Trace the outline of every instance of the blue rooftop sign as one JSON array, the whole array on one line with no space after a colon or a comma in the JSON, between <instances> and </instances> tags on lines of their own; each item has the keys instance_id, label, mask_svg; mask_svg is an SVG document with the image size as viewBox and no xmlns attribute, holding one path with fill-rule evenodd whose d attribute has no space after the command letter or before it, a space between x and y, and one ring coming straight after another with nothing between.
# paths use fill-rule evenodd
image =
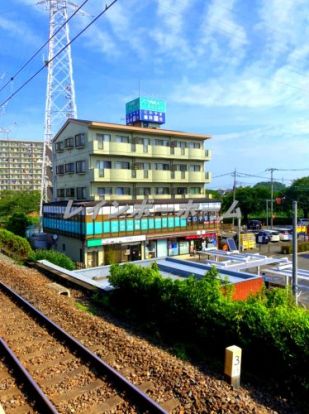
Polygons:
<instances>
[{"instance_id":1,"label":"blue rooftop sign","mask_svg":"<svg viewBox=\"0 0 309 414\"><path fill-rule=\"evenodd\" d=\"M126 104L126 123L130 124L136 121L143 121L157 123L161 124L165 122L166 102L162 100L147 98L143 97L139 97L131 101Z\"/></svg>"}]
</instances>

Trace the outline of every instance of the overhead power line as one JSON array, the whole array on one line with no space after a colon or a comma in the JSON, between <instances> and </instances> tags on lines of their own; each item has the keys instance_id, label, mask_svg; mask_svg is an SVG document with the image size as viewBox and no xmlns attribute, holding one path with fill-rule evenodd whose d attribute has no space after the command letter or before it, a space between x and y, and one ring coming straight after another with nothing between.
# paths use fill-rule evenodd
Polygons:
<instances>
[{"instance_id":1,"label":"overhead power line","mask_svg":"<svg viewBox=\"0 0 309 414\"><path fill-rule=\"evenodd\" d=\"M105 5L105 8L87 25L79 32L56 54L39 69L29 78L17 89L7 98L2 102L0 104L0 108L10 101L14 96L18 93L28 84L41 72L45 69L45 67L55 59L68 47L79 37L91 26L104 14L119 0L113 0L109 5Z\"/></svg>"},{"instance_id":2,"label":"overhead power line","mask_svg":"<svg viewBox=\"0 0 309 414\"><path fill-rule=\"evenodd\" d=\"M12 81L16 80L15 79L25 68L39 53L39 52L43 50L45 46L47 46L49 43L72 18L78 13L81 9L89 0L85 0L73 13L55 32L37 51L33 53L31 57L20 67L14 75L10 77L8 81L0 88L0 94Z\"/></svg>"}]
</instances>

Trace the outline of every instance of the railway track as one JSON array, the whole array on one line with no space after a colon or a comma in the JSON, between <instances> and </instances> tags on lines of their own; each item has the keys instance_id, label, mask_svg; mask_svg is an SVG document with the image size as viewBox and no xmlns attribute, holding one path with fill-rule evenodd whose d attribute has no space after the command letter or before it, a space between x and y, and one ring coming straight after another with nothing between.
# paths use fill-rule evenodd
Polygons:
<instances>
[{"instance_id":1,"label":"railway track","mask_svg":"<svg viewBox=\"0 0 309 414\"><path fill-rule=\"evenodd\" d=\"M135 413L166 413L168 412L141 390L148 387L142 385L138 387L129 381L120 373L114 369L49 319L6 285L0 282L0 306L1 336L5 339L0 342L1 356L13 366L16 378L25 385L23 389L30 389L30 399L25 396L19 398L17 402L9 396L9 391L0 389L0 400L4 402L7 414L13 413L19 414L27 412L52 413L64 413L95 414L112 412ZM0 365L0 374L11 376L11 371Z\"/></svg>"}]
</instances>

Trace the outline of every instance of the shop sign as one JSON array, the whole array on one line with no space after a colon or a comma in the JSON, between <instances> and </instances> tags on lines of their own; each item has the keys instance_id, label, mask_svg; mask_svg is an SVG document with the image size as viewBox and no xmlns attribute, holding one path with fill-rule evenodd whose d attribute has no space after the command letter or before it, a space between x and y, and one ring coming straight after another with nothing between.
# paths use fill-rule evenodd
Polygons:
<instances>
[{"instance_id":1,"label":"shop sign","mask_svg":"<svg viewBox=\"0 0 309 414\"><path fill-rule=\"evenodd\" d=\"M96 240L97 244L99 241L100 245L125 244L127 244L129 243L141 241L145 241L146 240L146 236L144 235L138 235L140 236L123 237L113 238L109 238L98 240ZM92 240L89 240L87 243L87 244L89 248L92 244Z\"/></svg>"},{"instance_id":2,"label":"shop sign","mask_svg":"<svg viewBox=\"0 0 309 414\"><path fill-rule=\"evenodd\" d=\"M202 239L207 238L212 238L217 236L213 233L205 233L201 234L201 232L196 232L198 233L197 235L193 235L187 236L184 238L187 240L194 240L204 238Z\"/></svg>"}]
</instances>

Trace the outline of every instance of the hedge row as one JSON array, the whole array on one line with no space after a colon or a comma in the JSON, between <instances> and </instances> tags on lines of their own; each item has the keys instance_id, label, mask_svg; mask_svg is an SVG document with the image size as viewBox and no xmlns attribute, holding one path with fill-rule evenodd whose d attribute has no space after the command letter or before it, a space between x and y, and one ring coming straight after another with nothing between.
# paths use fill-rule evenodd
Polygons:
<instances>
[{"instance_id":1,"label":"hedge row","mask_svg":"<svg viewBox=\"0 0 309 414\"><path fill-rule=\"evenodd\" d=\"M25 238L18 236L13 233L9 231L4 229L0 229L0 249L7 255L17 260L25 260L29 255L32 251L31 247L29 243Z\"/></svg>"},{"instance_id":2,"label":"hedge row","mask_svg":"<svg viewBox=\"0 0 309 414\"><path fill-rule=\"evenodd\" d=\"M309 389L309 314L306 310L296 307L289 292L284 289L265 290L260 295L241 302L232 301L230 292L223 294L221 290L221 283L217 277L217 272L215 268L206 274L204 278L198 280L192 277L180 281L163 278L155 264L150 269L132 264L111 266L110 282L116 289L110 295L110 306L121 310L132 317L153 325L153 329L176 342L189 342L203 356L215 355L222 361L225 347L233 344L240 346L243 350L245 370L272 377L286 385L297 384L304 392Z\"/></svg>"},{"instance_id":3,"label":"hedge row","mask_svg":"<svg viewBox=\"0 0 309 414\"><path fill-rule=\"evenodd\" d=\"M298 249L297 247L298 252L304 252L309 251L309 242L298 242ZM281 253L284 254L292 254L293 250L293 246L291 244L289 245L281 246Z\"/></svg>"},{"instance_id":4,"label":"hedge row","mask_svg":"<svg viewBox=\"0 0 309 414\"><path fill-rule=\"evenodd\" d=\"M74 263L69 257L62 253L55 250L48 250L41 249L33 251L32 251L28 258L33 261L42 260L47 260L54 264L69 270L73 270L75 269L75 265Z\"/></svg>"}]
</instances>

